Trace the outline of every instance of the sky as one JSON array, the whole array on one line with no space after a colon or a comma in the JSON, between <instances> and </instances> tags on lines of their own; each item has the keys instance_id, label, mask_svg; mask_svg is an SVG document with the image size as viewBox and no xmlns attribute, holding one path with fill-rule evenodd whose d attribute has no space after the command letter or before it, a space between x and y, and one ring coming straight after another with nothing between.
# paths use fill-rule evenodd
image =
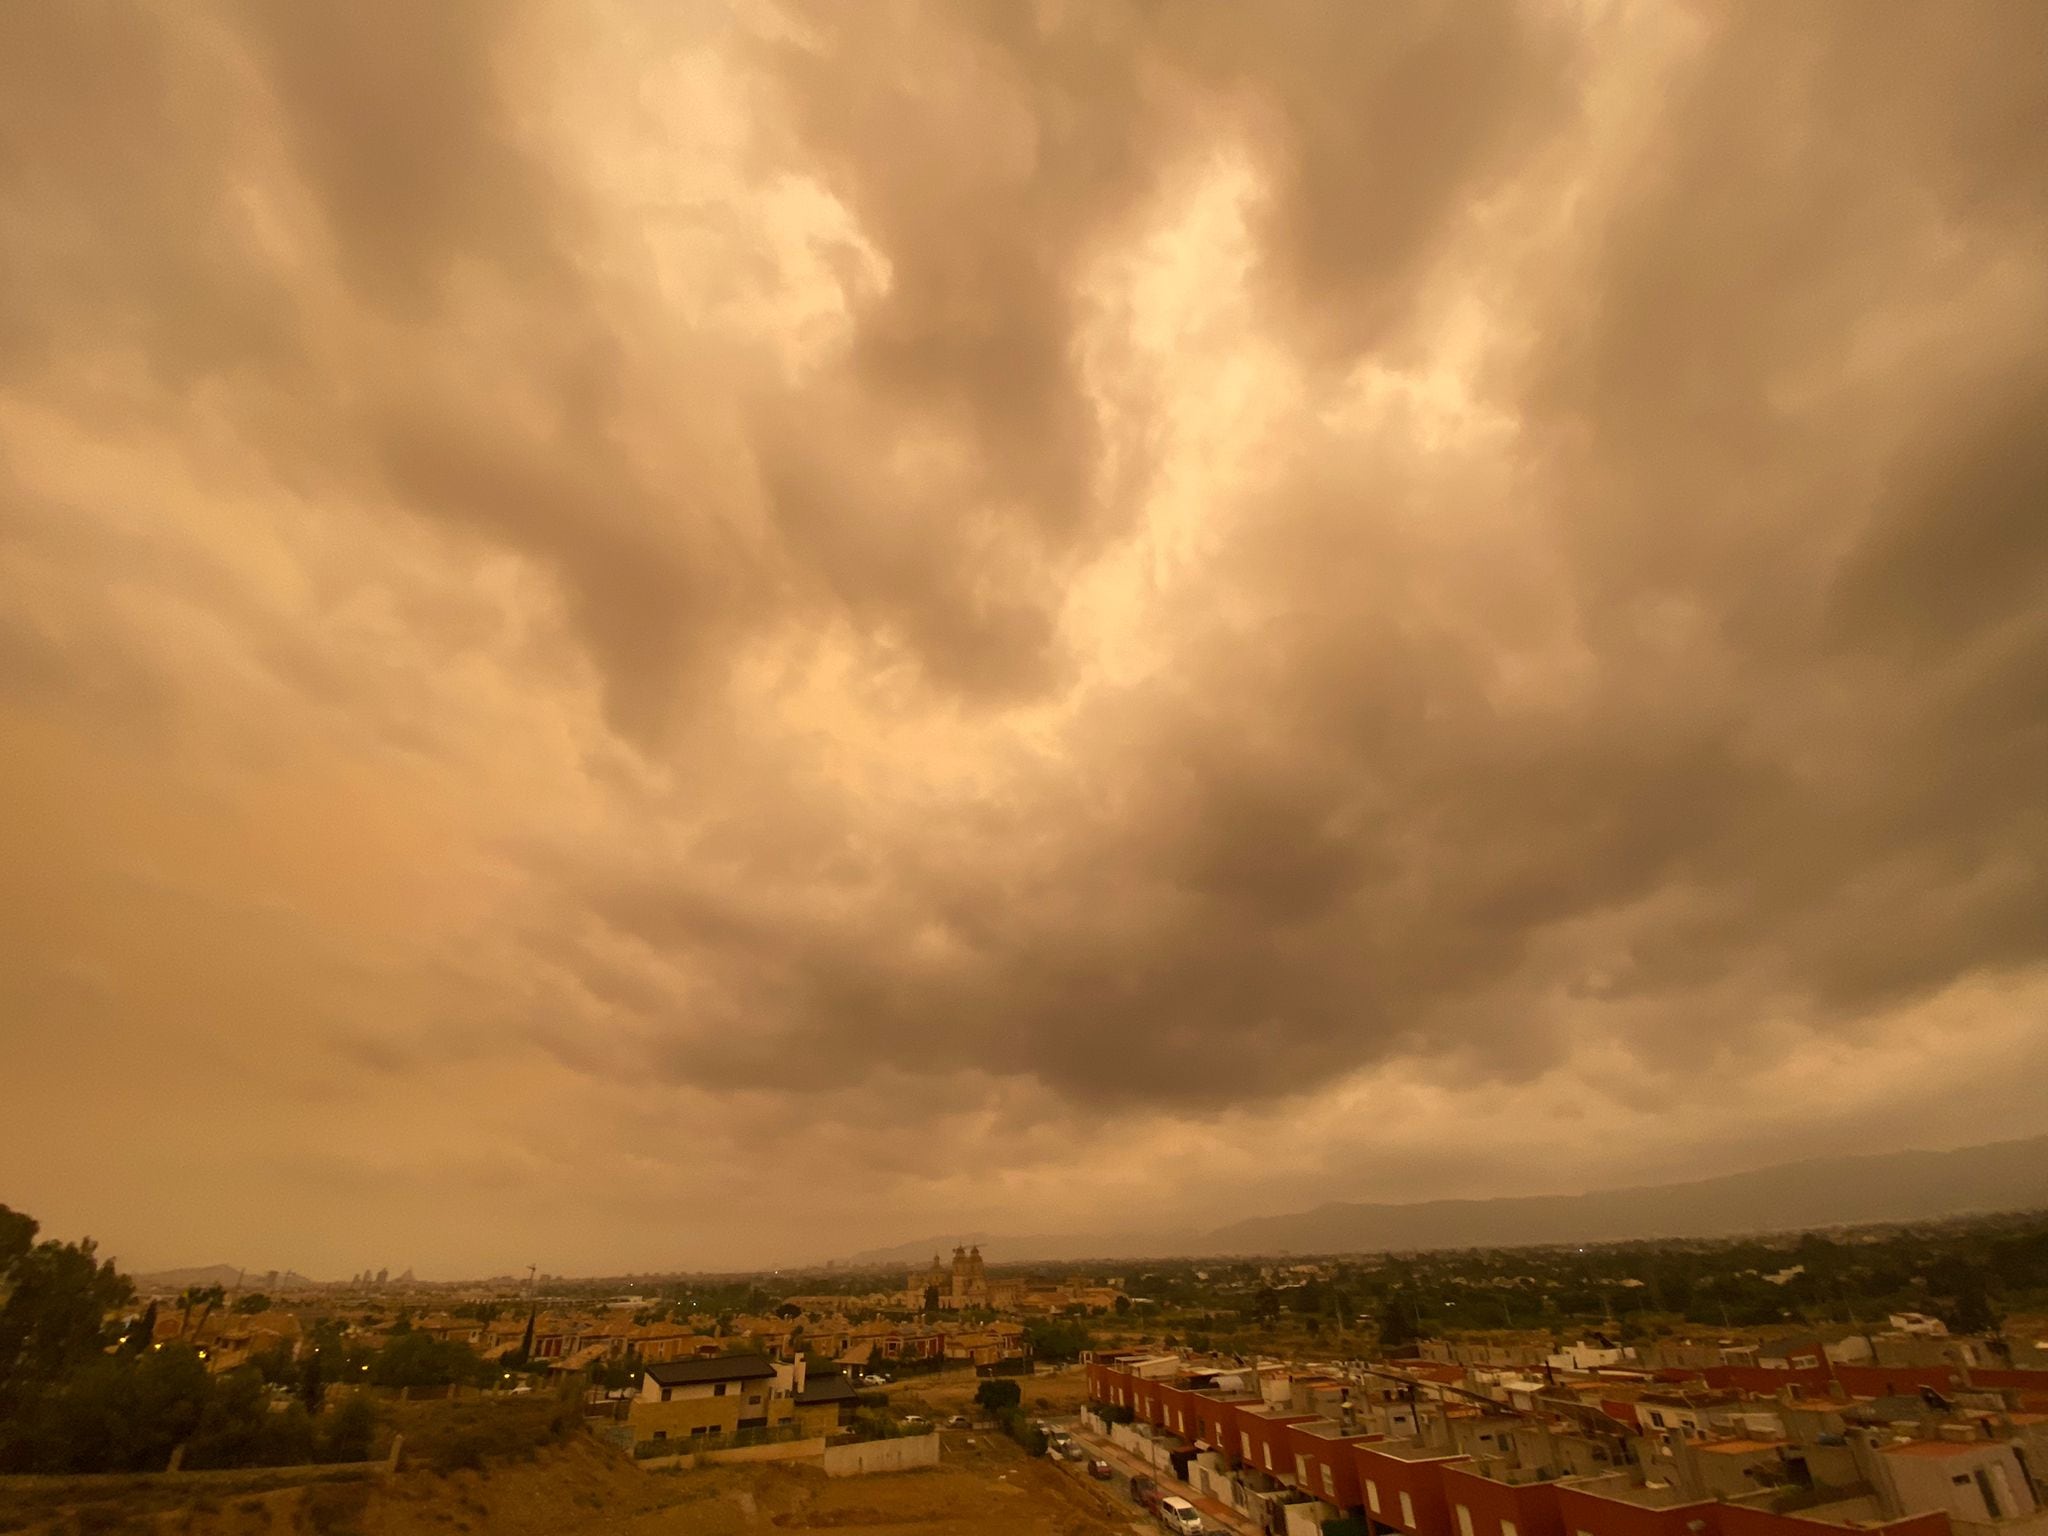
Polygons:
<instances>
[{"instance_id":1,"label":"sky","mask_svg":"<svg viewBox=\"0 0 2048 1536\"><path fill-rule=\"evenodd\" d=\"M942 1233L1155 1230L1349 1200L1541 1193L1712 1175L1796 1157L2040 1134L2048 1039L2048 6L1995 3L1233 5L1102 0L773 5L373 0L339 6L88 2L0 10L0 1199L133 1264L567 1274L791 1263Z\"/></svg>"}]
</instances>

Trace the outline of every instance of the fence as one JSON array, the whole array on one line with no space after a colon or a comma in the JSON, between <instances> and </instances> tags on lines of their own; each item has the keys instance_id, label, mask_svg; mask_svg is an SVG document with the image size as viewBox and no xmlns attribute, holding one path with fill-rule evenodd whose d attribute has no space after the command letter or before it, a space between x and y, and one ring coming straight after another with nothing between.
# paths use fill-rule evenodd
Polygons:
<instances>
[{"instance_id":1,"label":"fence","mask_svg":"<svg viewBox=\"0 0 2048 1536\"><path fill-rule=\"evenodd\" d=\"M633 1450L637 1459L646 1459L667 1456L753 1448L799 1441L809 1438L801 1423L788 1424L742 1429L714 1435L693 1435L670 1439L656 1439L639 1442Z\"/></svg>"},{"instance_id":2,"label":"fence","mask_svg":"<svg viewBox=\"0 0 2048 1536\"><path fill-rule=\"evenodd\" d=\"M940 1437L936 1431L924 1435L856 1442L825 1447L822 1454L823 1468L827 1475L836 1477L907 1469L937 1464L940 1451Z\"/></svg>"},{"instance_id":3,"label":"fence","mask_svg":"<svg viewBox=\"0 0 2048 1536\"><path fill-rule=\"evenodd\" d=\"M647 1445L635 1448L636 1459L641 1469L651 1471L670 1471L731 1462L816 1460L825 1452L826 1443L821 1436L807 1439L780 1440L745 1446L731 1446L721 1449L677 1451L671 1454L642 1454ZM651 1443L657 1452L675 1446L690 1446L692 1441Z\"/></svg>"}]
</instances>

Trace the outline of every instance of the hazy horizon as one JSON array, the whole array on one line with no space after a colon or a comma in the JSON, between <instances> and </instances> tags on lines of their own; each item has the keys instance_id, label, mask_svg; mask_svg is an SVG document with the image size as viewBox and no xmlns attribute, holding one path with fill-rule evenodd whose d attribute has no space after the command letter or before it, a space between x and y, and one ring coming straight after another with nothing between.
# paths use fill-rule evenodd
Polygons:
<instances>
[{"instance_id":1,"label":"hazy horizon","mask_svg":"<svg viewBox=\"0 0 2048 1536\"><path fill-rule=\"evenodd\" d=\"M2048 5L1676 7L1482 0L1396 6L1155 6L1111 0L848 6L370 0L357 5L14 5L0 22L0 1200L152 1269L255 1258L317 1274L769 1266L947 1231L1207 1230L1255 1212L1662 1183L1819 1156L2035 1136L2048 1063L2048 91Z\"/></svg>"},{"instance_id":2,"label":"hazy horizon","mask_svg":"<svg viewBox=\"0 0 2048 1536\"><path fill-rule=\"evenodd\" d=\"M958 1244L990 1245L991 1263L1008 1264L1142 1261L1161 1258L1219 1258L1261 1251L1305 1253L1371 1251L1371 1245L1205 1247L1200 1244L1236 1227L1280 1216L1313 1217L1319 1206L1295 1211L1246 1213L1205 1232L1133 1228L1039 1234L962 1229L874 1243L860 1250L787 1256L776 1260L725 1266L649 1265L610 1270L571 1269L532 1260L540 1272L569 1281L664 1273L759 1273L826 1268L892 1270L923 1261L926 1246L941 1254ZM1863 1227L2048 1209L2048 1180L2034 1179L2031 1198L1972 1200L1962 1194L1922 1201L1910 1214L1880 1217L1850 1213L1807 1220L1699 1230L1647 1221L1638 1231L1599 1237L1561 1236L1544 1239L1509 1232L1499 1244L1506 1247L1536 1247L1581 1241L1618 1242L1680 1240L1692 1236L1725 1237L1737 1231L1757 1235L1827 1228ZM1796 1164L1728 1170L1669 1185L1620 1184L1540 1192L1527 1196L1471 1195L1386 1203L1393 1210L1417 1210L1451 1203L1485 1207L1519 1199L1570 1201L1645 1189L1651 1194L1750 1175L1777 1175L1804 1166L1856 1165L1891 1155L1931 1155L2010 1149L2022 1143L2002 1142L1954 1147L1869 1150L1843 1158L1808 1159ZM197 1259L183 1263L121 1265L129 1273L161 1273L220 1266L242 1268L252 1276L274 1268L327 1284L356 1274L312 1275L294 1265L236 1266L230 1261ZM521 1276L523 1265L464 1274L417 1275L417 1265L379 1263L370 1268L387 1268L396 1276L411 1267L421 1283L434 1284ZM1401 1240L1388 1247L1444 1250L1471 1247L1477 1238L1436 1241ZM1321 1206L1354 1204L1333 1193ZM2025 1140L2041 1151L2048 1133ZM1023 1251L996 1255L996 1247Z\"/></svg>"}]
</instances>

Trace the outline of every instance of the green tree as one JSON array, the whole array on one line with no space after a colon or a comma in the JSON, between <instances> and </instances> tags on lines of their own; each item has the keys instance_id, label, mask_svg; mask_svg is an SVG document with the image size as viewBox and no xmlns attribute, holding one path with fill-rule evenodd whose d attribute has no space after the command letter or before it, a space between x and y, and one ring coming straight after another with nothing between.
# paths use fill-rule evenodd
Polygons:
<instances>
[{"instance_id":1,"label":"green tree","mask_svg":"<svg viewBox=\"0 0 2048 1536\"><path fill-rule=\"evenodd\" d=\"M1005 1378L993 1378L982 1382L977 1386L974 1401L994 1414L998 1414L1007 1409L1015 1409L1021 1405L1022 1395L1021 1388L1016 1380Z\"/></svg>"},{"instance_id":2,"label":"green tree","mask_svg":"<svg viewBox=\"0 0 2048 1536\"><path fill-rule=\"evenodd\" d=\"M1092 1345L1092 1338L1085 1324L1069 1318L1051 1318L1031 1321L1025 1325L1025 1339L1036 1358L1054 1361L1071 1361Z\"/></svg>"},{"instance_id":3,"label":"green tree","mask_svg":"<svg viewBox=\"0 0 2048 1536\"><path fill-rule=\"evenodd\" d=\"M1979 1280L1965 1286L1945 1311L1945 1320L1952 1331L1964 1335L1984 1335L1998 1333L2003 1321L1992 1306L1986 1287Z\"/></svg>"},{"instance_id":4,"label":"green tree","mask_svg":"<svg viewBox=\"0 0 2048 1536\"><path fill-rule=\"evenodd\" d=\"M297 1392L300 1403L308 1414L318 1414L322 1407L326 1391L325 1350L316 1347L308 1349L299 1363Z\"/></svg>"},{"instance_id":5,"label":"green tree","mask_svg":"<svg viewBox=\"0 0 2048 1536\"><path fill-rule=\"evenodd\" d=\"M940 1310L940 1294L937 1285L926 1285L923 1294L923 1310L928 1314L934 1314Z\"/></svg>"},{"instance_id":6,"label":"green tree","mask_svg":"<svg viewBox=\"0 0 2048 1536\"><path fill-rule=\"evenodd\" d=\"M1131 1308L1131 1302L1128 1296L1120 1294L1116 1297L1114 1304L1114 1311L1119 1316L1127 1315Z\"/></svg>"},{"instance_id":7,"label":"green tree","mask_svg":"<svg viewBox=\"0 0 2048 1536\"><path fill-rule=\"evenodd\" d=\"M239 1297L232 1308L237 1314L248 1315L260 1314L270 1309L272 1305L271 1299L265 1293L255 1292Z\"/></svg>"},{"instance_id":8,"label":"green tree","mask_svg":"<svg viewBox=\"0 0 2048 1536\"><path fill-rule=\"evenodd\" d=\"M297 1372L294 1346L289 1340L278 1339L252 1354L248 1362L251 1368L256 1370L265 1382L272 1385L289 1386L297 1379Z\"/></svg>"},{"instance_id":9,"label":"green tree","mask_svg":"<svg viewBox=\"0 0 2048 1536\"><path fill-rule=\"evenodd\" d=\"M91 1238L75 1244L52 1241L34 1242L38 1227L33 1220L0 1205L0 1294L6 1298L0 1305L0 1423L21 1411L34 1396L101 1355L116 1340L106 1318L133 1299L132 1286L106 1261L100 1261Z\"/></svg>"},{"instance_id":10,"label":"green tree","mask_svg":"<svg viewBox=\"0 0 2048 1536\"><path fill-rule=\"evenodd\" d=\"M1397 1291L1389 1294L1378 1315L1378 1343L1383 1352L1404 1349L1428 1335L1419 1322L1414 1299L1405 1292Z\"/></svg>"},{"instance_id":11,"label":"green tree","mask_svg":"<svg viewBox=\"0 0 2048 1536\"><path fill-rule=\"evenodd\" d=\"M179 1339L192 1341L204 1325L213 1308L225 1299L225 1289L219 1285L187 1287L179 1296L182 1309ZM200 1312L196 1325L191 1319L196 1307Z\"/></svg>"},{"instance_id":12,"label":"green tree","mask_svg":"<svg viewBox=\"0 0 2048 1536\"><path fill-rule=\"evenodd\" d=\"M370 1397L360 1393L351 1393L327 1416L318 1451L319 1460L334 1462L352 1462L369 1460L378 1428L378 1415Z\"/></svg>"},{"instance_id":13,"label":"green tree","mask_svg":"<svg viewBox=\"0 0 2048 1536\"><path fill-rule=\"evenodd\" d=\"M430 1387L479 1382L485 1368L483 1362L467 1345L457 1341L436 1339L430 1334L414 1331L394 1336L369 1363L368 1380L380 1387Z\"/></svg>"},{"instance_id":14,"label":"green tree","mask_svg":"<svg viewBox=\"0 0 2048 1536\"><path fill-rule=\"evenodd\" d=\"M133 1356L147 1350L154 1341L159 1305L152 1299L122 1340L122 1349Z\"/></svg>"}]
</instances>

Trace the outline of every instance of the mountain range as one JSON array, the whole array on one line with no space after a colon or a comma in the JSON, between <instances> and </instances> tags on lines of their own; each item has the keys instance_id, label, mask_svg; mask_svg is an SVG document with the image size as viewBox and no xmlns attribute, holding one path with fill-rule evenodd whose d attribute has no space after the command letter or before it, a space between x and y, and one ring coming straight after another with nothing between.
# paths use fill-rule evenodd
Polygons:
<instances>
[{"instance_id":1,"label":"mountain range","mask_svg":"<svg viewBox=\"0 0 2048 1536\"><path fill-rule=\"evenodd\" d=\"M268 1283L268 1271L245 1271L232 1265L220 1264L137 1274L131 1277L139 1288L146 1292L175 1290L216 1285L229 1289L255 1290ZM300 1288L318 1283L293 1271L279 1275L279 1288Z\"/></svg>"},{"instance_id":2,"label":"mountain range","mask_svg":"<svg viewBox=\"0 0 2048 1536\"><path fill-rule=\"evenodd\" d=\"M854 1266L916 1264L961 1242L977 1242L990 1262L1377 1251L1556 1244L1658 1238L1704 1238L1853 1224L1931 1219L1961 1214L2048 1208L2048 1135L1943 1151L1914 1150L1810 1159L1696 1181L1605 1189L1578 1194L1394 1203L1330 1202L1300 1212L1255 1216L1209 1230L1107 1232L1013 1237L970 1232L869 1250L842 1262Z\"/></svg>"}]
</instances>

